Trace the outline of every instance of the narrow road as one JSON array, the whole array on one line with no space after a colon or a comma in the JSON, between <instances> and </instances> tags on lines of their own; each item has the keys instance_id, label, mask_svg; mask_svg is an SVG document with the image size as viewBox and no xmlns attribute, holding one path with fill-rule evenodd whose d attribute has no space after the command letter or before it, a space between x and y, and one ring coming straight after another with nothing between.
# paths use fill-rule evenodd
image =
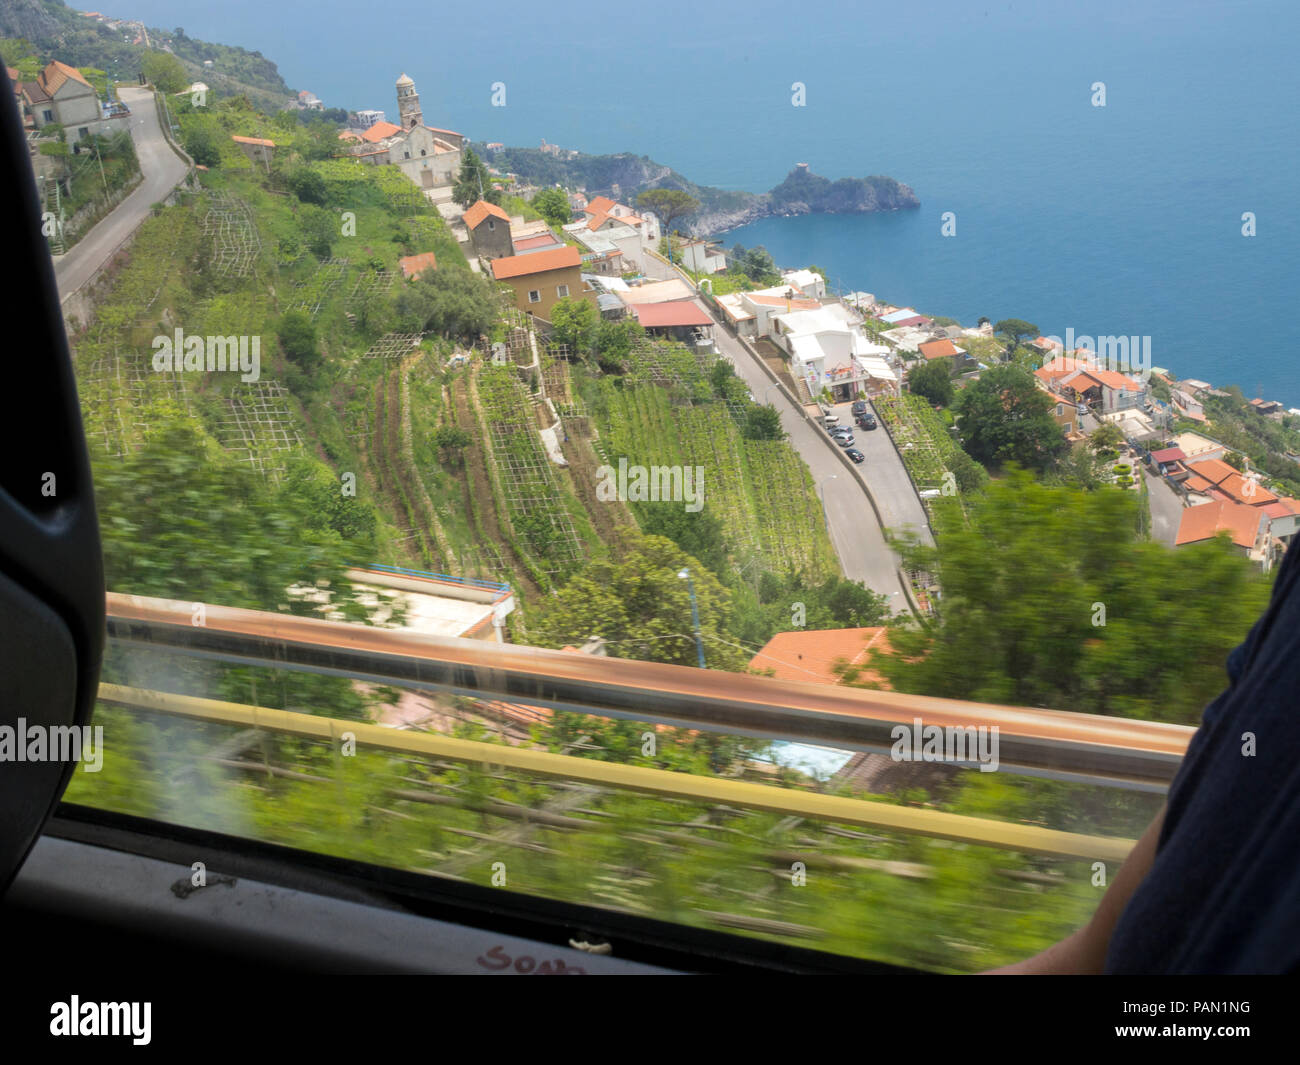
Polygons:
<instances>
[{"instance_id":1,"label":"narrow road","mask_svg":"<svg viewBox=\"0 0 1300 1065\"><path fill-rule=\"evenodd\" d=\"M1170 485L1162 477L1154 476L1143 467L1142 474L1146 480L1151 518L1151 539L1170 547L1174 546L1184 507L1182 500Z\"/></svg>"},{"instance_id":2,"label":"narrow road","mask_svg":"<svg viewBox=\"0 0 1300 1065\"><path fill-rule=\"evenodd\" d=\"M829 534L845 576L886 597L892 613L906 613L910 608L897 570L899 560L886 541L866 491L869 482L887 528L917 530L927 543L932 542L922 509L901 462L883 427L872 432L856 431L856 446L867 458L850 473L834 452L840 450L823 430L810 424L785 392L771 382L755 357L715 319L714 335L719 351L730 361L759 404L773 404L780 414L782 427L807 465L823 494ZM676 276L669 266L652 255L643 256L646 275L660 280ZM847 403L838 410L842 424L854 426Z\"/></svg>"},{"instance_id":3,"label":"narrow road","mask_svg":"<svg viewBox=\"0 0 1300 1065\"><path fill-rule=\"evenodd\" d=\"M168 145L160 126L152 91L146 88L121 86L118 94L131 110L128 120L143 179L142 183L64 255L54 257L56 279L61 299L76 291L94 275L122 241L133 232L149 214L152 205L164 199L186 175L187 166Z\"/></svg>"}]
</instances>

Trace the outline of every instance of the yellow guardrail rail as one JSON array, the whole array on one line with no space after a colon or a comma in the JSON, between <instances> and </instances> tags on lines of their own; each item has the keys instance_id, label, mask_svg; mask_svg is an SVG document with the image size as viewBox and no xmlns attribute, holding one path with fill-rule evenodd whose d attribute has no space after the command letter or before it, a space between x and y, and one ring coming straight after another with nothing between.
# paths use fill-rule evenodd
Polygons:
<instances>
[{"instance_id":1,"label":"yellow guardrail rail","mask_svg":"<svg viewBox=\"0 0 1300 1065\"><path fill-rule=\"evenodd\" d=\"M523 748L393 729L294 712L110 684L100 684L99 699L104 703L209 722L254 728L337 743L350 733L358 747L504 767L566 780L844 824L891 830L1014 851L1093 861L1122 862L1134 845L1135 840L1078 834L1038 827L753 783L594 760Z\"/></svg>"}]
</instances>

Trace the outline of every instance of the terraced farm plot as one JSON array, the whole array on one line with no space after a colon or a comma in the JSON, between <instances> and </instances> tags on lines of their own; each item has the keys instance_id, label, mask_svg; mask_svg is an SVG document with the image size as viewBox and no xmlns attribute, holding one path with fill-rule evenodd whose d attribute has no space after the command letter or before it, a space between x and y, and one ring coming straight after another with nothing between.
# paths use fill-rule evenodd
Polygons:
<instances>
[{"instance_id":1,"label":"terraced farm plot","mask_svg":"<svg viewBox=\"0 0 1300 1065\"><path fill-rule=\"evenodd\" d=\"M212 253L214 269L221 276L245 277L250 273L261 251L261 241L253 211L245 201L226 193L211 193L209 200L209 207L200 224L202 232L213 239Z\"/></svg>"},{"instance_id":2,"label":"terraced farm plot","mask_svg":"<svg viewBox=\"0 0 1300 1065\"><path fill-rule=\"evenodd\" d=\"M349 260L345 258L332 258L321 262L312 276L297 283L294 287L293 302L290 309L306 312L314 319L319 313L322 306L342 283L347 272Z\"/></svg>"},{"instance_id":3,"label":"terraced farm plot","mask_svg":"<svg viewBox=\"0 0 1300 1065\"><path fill-rule=\"evenodd\" d=\"M521 545L537 559L542 571L553 577L566 575L585 559L586 550L567 508L566 492L560 483L533 424L531 399L510 368L485 366L478 376L479 401L509 520Z\"/></svg>"},{"instance_id":4,"label":"terraced farm plot","mask_svg":"<svg viewBox=\"0 0 1300 1065\"><path fill-rule=\"evenodd\" d=\"M288 390L276 381L265 379L254 382L240 383L233 388L227 399L228 415L216 428L217 435L227 449L251 464L259 472L276 480L283 473L288 452L301 447L302 441L297 428L297 418L290 404Z\"/></svg>"}]
</instances>

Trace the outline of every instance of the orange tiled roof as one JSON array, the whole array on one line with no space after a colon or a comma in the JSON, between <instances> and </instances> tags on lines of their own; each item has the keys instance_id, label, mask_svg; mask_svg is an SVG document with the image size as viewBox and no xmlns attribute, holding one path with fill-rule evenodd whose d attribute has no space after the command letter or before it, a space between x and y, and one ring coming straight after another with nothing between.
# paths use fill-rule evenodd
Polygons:
<instances>
[{"instance_id":1,"label":"orange tiled roof","mask_svg":"<svg viewBox=\"0 0 1300 1065\"><path fill-rule=\"evenodd\" d=\"M55 60L49 63L37 77L42 89L52 97L67 80L72 79L88 88L92 88L78 69Z\"/></svg>"},{"instance_id":2,"label":"orange tiled roof","mask_svg":"<svg viewBox=\"0 0 1300 1065\"><path fill-rule=\"evenodd\" d=\"M581 258L577 248L567 245L553 250L534 252L524 255L499 258L492 261L491 266L494 277L501 280L579 266Z\"/></svg>"},{"instance_id":3,"label":"orange tiled roof","mask_svg":"<svg viewBox=\"0 0 1300 1065\"><path fill-rule=\"evenodd\" d=\"M942 339L923 342L918 347L919 353L928 360L943 358L952 358L958 354L958 350L950 339Z\"/></svg>"},{"instance_id":4,"label":"orange tiled roof","mask_svg":"<svg viewBox=\"0 0 1300 1065\"><path fill-rule=\"evenodd\" d=\"M503 209L484 200L478 200L465 211L463 218L466 225L472 229L477 228L488 216L494 216L509 223L509 216Z\"/></svg>"},{"instance_id":5,"label":"orange tiled roof","mask_svg":"<svg viewBox=\"0 0 1300 1065\"><path fill-rule=\"evenodd\" d=\"M1216 501L1187 508L1183 512L1175 544L1181 545L1210 539L1222 531L1228 532L1234 543L1248 549L1254 546L1261 519L1260 510L1229 501Z\"/></svg>"},{"instance_id":6,"label":"orange tiled roof","mask_svg":"<svg viewBox=\"0 0 1300 1065\"><path fill-rule=\"evenodd\" d=\"M1253 507L1259 507L1276 502L1278 497L1256 481L1251 481L1239 473L1235 472L1217 485L1219 489L1235 501Z\"/></svg>"},{"instance_id":7,"label":"orange tiled roof","mask_svg":"<svg viewBox=\"0 0 1300 1065\"><path fill-rule=\"evenodd\" d=\"M386 121L375 123L362 133L362 138L370 143L376 143L401 132L401 127Z\"/></svg>"},{"instance_id":8,"label":"orange tiled roof","mask_svg":"<svg viewBox=\"0 0 1300 1065\"><path fill-rule=\"evenodd\" d=\"M1220 459L1214 458L1197 460L1193 458L1189 460L1191 470L1213 484L1220 484L1230 476L1239 472L1234 467Z\"/></svg>"},{"instance_id":9,"label":"orange tiled roof","mask_svg":"<svg viewBox=\"0 0 1300 1065\"><path fill-rule=\"evenodd\" d=\"M589 201L584 209L588 213L594 213L607 214L617 203L610 198L603 196L597 196Z\"/></svg>"},{"instance_id":10,"label":"orange tiled roof","mask_svg":"<svg viewBox=\"0 0 1300 1065\"><path fill-rule=\"evenodd\" d=\"M427 269L436 271L437 267L435 252L426 252L400 258L399 265L405 277L410 278L416 278Z\"/></svg>"},{"instance_id":11,"label":"orange tiled roof","mask_svg":"<svg viewBox=\"0 0 1300 1065\"><path fill-rule=\"evenodd\" d=\"M841 679L834 669L837 662L843 661L853 665L861 665L869 660L869 653L873 651L891 652L887 630L884 626L827 630L795 631L777 633L748 663L752 669L771 670L775 677L782 680L829 684L840 684ZM873 681L883 687L887 687L882 677L865 669L858 679Z\"/></svg>"}]
</instances>

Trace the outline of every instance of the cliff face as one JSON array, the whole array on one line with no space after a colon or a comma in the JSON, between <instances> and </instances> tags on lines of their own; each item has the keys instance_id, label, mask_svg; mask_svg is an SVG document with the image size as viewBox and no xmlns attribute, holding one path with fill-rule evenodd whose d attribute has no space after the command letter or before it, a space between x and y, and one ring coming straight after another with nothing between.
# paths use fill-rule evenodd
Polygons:
<instances>
[{"instance_id":1,"label":"cliff face","mask_svg":"<svg viewBox=\"0 0 1300 1065\"><path fill-rule=\"evenodd\" d=\"M679 223L679 228L696 236L711 236L767 217L816 213L864 213L920 207L914 190L890 177L845 178L833 181L810 172L805 165L796 166L779 186L763 194L724 190L696 184L670 168L631 153L597 156L563 152L557 156L537 149L507 148L483 154L497 168L515 173L526 182L542 185L558 184L586 188L588 196L608 195L633 204L638 193L654 188L683 189L702 203L699 212Z\"/></svg>"}]
</instances>

